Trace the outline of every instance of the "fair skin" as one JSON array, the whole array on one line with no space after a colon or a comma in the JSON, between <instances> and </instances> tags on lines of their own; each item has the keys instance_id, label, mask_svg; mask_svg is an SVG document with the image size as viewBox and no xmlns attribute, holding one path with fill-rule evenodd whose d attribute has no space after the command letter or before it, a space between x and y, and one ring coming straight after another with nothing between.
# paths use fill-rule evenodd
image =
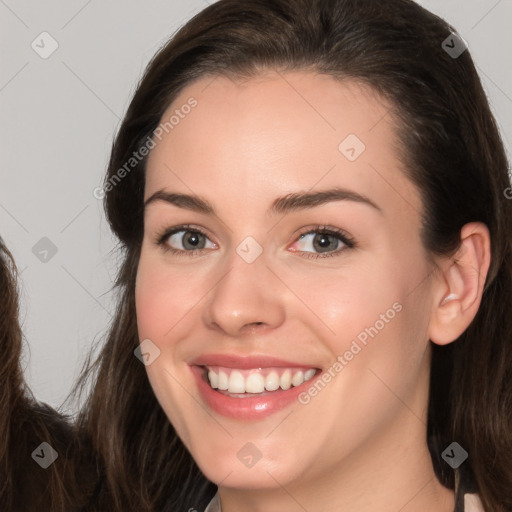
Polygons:
<instances>
[{"instance_id":1,"label":"fair skin","mask_svg":"<svg viewBox=\"0 0 512 512\"><path fill-rule=\"evenodd\" d=\"M426 442L427 413L431 343L449 344L468 327L478 309L489 264L489 235L485 226L474 222L463 227L461 249L455 258L436 258L434 267L420 241L421 196L405 175L397 156L394 126L385 100L352 82L340 82L304 71L270 73L242 82L223 77L203 78L185 88L162 117L166 119L192 96L199 104L155 145L147 163L145 201L159 191L198 195L213 206L217 215L193 211L162 200L152 200L145 208L144 235L136 285L136 306L140 340L149 339L160 349L160 356L146 368L151 385L166 414L206 477L218 485L223 511L328 511L389 512L454 511L454 492L443 487L435 476ZM227 416L211 408L200 392L190 365L202 354L268 355L320 370L308 385L327 372L363 330L374 325L396 303L402 306L349 362L306 404L296 401L269 415L249 419ZM325 190L339 186L369 198L378 208L360 201L340 200L279 214L267 211L275 198L298 192ZM191 254L187 229L164 240L182 255L166 251L155 242L163 231L186 223L204 232L200 253ZM316 245L314 232L299 241L300 233L310 233L319 225L342 229L356 241L352 249L334 236L326 253ZM350 134L356 134L367 148L352 162L337 147ZM250 264L235 249L250 235L264 251ZM238 452L249 441L261 457L251 468L241 462ZM456 297L443 304L449 293Z\"/></svg>"}]
</instances>

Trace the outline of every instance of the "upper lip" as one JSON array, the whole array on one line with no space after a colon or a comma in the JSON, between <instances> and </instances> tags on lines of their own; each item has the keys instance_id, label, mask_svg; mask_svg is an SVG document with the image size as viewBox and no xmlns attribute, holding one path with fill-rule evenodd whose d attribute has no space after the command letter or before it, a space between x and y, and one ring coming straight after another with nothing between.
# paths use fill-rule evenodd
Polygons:
<instances>
[{"instance_id":1,"label":"upper lip","mask_svg":"<svg viewBox=\"0 0 512 512\"><path fill-rule=\"evenodd\" d=\"M309 363L303 363L293 362L270 356L240 356L232 354L204 354L191 361L189 365L206 366L217 366L229 368L247 369L273 367L300 368L317 368Z\"/></svg>"}]
</instances>

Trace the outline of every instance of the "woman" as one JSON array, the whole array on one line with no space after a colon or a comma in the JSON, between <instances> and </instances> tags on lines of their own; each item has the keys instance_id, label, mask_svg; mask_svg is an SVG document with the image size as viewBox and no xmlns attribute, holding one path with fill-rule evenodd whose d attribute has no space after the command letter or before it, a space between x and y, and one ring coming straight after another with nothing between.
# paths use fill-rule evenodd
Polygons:
<instances>
[{"instance_id":1,"label":"woman","mask_svg":"<svg viewBox=\"0 0 512 512\"><path fill-rule=\"evenodd\" d=\"M504 148L469 52L452 27L410 0L379 2L359 0L219 0L190 20L150 62L115 139L103 191L108 219L126 254L117 282L121 299L105 348L87 374L98 379L79 425L95 449L103 478L89 504L90 510L205 510L309 510L510 511L512 482L512 355L511 206L502 192L509 186Z\"/></svg>"}]
</instances>

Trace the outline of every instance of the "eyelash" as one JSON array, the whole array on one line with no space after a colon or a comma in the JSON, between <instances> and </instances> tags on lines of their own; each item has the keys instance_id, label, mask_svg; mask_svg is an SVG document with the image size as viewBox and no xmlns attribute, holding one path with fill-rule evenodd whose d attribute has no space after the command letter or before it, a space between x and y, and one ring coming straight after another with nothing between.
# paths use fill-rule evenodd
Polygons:
<instances>
[{"instance_id":1,"label":"eyelash","mask_svg":"<svg viewBox=\"0 0 512 512\"><path fill-rule=\"evenodd\" d=\"M305 235L316 233L331 235L339 239L346 247L328 253L322 254L299 251L295 251L303 257L310 259L314 259L325 258L339 255L347 249L355 248L357 245L354 239L343 230L325 225L318 225L312 228L305 228L298 236L295 240L295 242L299 240ZM189 251L171 248L167 243L169 237L181 231L196 233L208 238L208 235L198 228L188 225L181 225L166 230L162 233L157 235L156 243L165 252L169 252L178 256L193 256L206 249L194 249Z\"/></svg>"}]
</instances>

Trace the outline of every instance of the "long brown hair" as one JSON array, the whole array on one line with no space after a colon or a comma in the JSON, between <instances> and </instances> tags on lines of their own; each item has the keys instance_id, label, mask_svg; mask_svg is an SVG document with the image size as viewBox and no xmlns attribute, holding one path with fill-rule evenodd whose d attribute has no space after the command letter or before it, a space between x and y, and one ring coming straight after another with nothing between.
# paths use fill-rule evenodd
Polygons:
<instances>
[{"instance_id":1,"label":"long brown hair","mask_svg":"<svg viewBox=\"0 0 512 512\"><path fill-rule=\"evenodd\" d=\"M72 426L68 419L46 404L38 402L31 392L24 379L21 363L23 336L19 320L18 272L11 253L0 237L0 347L2 355L0 359L0 511L5 512L31 512L35 510L42 512L69 512L79 509L81 496L87 489L86 466L82 467L80 482L76 479L79 470L75 460L77 450ZM46 444L41 448L41 443L48 443L58 456L54 462ZM47 467L36 464L38 457L52 463ZM93 480L90 466L89 481Z\"/></svg>"},{"instance_id":2,"label":"long brown hair","mask_svg":"<svg viewBox=\"0 0 512 512\"><path fill-rule=\"evenodd\" d=\"M432 254L452 255L459 245L461 228L471 220L487 224L491 237L492 259L479 312L467 330L454 342L445 346L433 345L427 440L436 473L444 486L455 490L458 507L465 491L478 492L487 512L512 511L512 286L512 206L502 193L509 185L505 149L468 49L457 56L443 48L443 41L452 36L461 44L453 26L409 0L219 0L195 16L160 50L147 67L113 143L104 189L104 204L110 226L119 239L125 258L117 280L120 302L106 342L97 360L89 366L80 383L94 377L95 386L78 424L97 455L101 474L96 503L113 510L161 511L183 506L199 485L206 500L216 488L205 480L155 399L142 364L132 355L138 341L134 296L135 280L143 233L143 203L146 157L119 178L120 170L156 130L164 112L182 89L198 78L222 75L249 79L264 70L306 70L369 85L390 101L400 143L400 155L409 178L420 190L425 208L421 234L424 247ZM453 470L441 459L441 452L455 440L470 454L456 482Z\"/></svg>"}]
</instances>

